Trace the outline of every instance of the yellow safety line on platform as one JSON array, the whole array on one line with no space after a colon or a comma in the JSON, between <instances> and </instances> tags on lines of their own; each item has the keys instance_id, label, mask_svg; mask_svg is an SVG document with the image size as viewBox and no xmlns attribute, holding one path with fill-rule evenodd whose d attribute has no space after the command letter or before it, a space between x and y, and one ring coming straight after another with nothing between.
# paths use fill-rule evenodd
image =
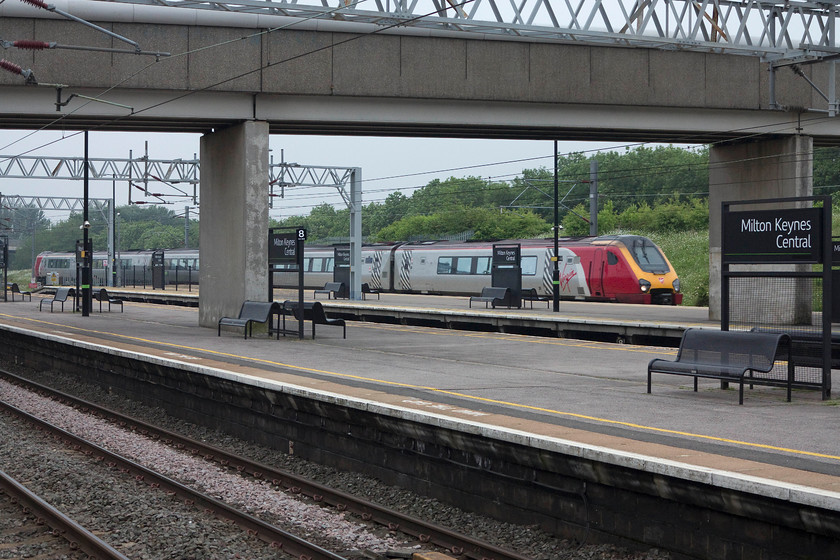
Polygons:
<instances>
[{"instance_id":1,"label":"yellow safety line on platform","mask_svg":"<svg viewBox=\"0 0 840 560\"><path fill-rule=\"evenodd\" d=\"M0 314L0 316L18 320L24 320L104 336L110 336L168 347L201 352L259 363L330 376L418 390L423 390L457 397L469 400L506 406L511 408L542 412L554 415L594 421L599 423L633 428L658 433L683 436L693 438L799 455L840 461L840 456L801 450L707 435L655 427L586 415L482 397L426 386L409 384L329 371L212 350L158 341L132 336L98 331L12 315Z\"/></svg>"},{"instance_id":2,"label":"yellow safety line on platform","mask_svg":"<svg viewBox=\"0 0 840 560\"><path fill-rule=\"evenodd\" d=\"M399 325L382 325L365 323L353 326L359 328L390 330L395 327L405 332L428 334L440 336L458 336L515 342L524 342L568 347L587 348L602 348L626 352L635 352L649 354L675 355L678 349L654 349L654 347L595 341L587 341L567 339L551 338L509 333L487 333L430 327L423 327L430 330L423 330L419 327L415 327Z\"/></svg>"}]
</instances>

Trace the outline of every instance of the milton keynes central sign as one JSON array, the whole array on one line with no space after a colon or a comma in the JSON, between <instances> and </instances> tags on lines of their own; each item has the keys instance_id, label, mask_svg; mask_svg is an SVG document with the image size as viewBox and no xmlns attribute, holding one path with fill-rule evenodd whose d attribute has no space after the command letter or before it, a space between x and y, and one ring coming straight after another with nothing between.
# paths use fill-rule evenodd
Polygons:
<instances>
[{"instance_id":1,"label":"milton keynes central sign","mask_svg":"<svg viewBox=\"0 0 840 560\"><path fill-rule=\"evenodd\" d=\"M787 209L726 212L723 219L722 252L723 261L730 263L818 263L823 261L823 208L797 208Z\"/></svg>"}]
</instances>

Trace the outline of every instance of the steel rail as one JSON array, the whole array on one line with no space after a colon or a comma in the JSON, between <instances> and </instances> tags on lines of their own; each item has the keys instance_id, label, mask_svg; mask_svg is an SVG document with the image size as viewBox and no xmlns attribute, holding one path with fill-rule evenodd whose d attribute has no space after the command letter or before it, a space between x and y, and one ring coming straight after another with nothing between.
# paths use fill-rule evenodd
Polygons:
<instances>
[{"instance_id":1,"label":"steel rail","mask_svg":"<svg viewBox=\"0 0 840 560\"><path fill-rule=\"evenodd\" d=\"M525 556L456 532L326 486L297 475L229 453L222 449L149 424L140 420L61 392L0 369L0 374L22 385L35 388L62 401L66 404L90 411L125 427L132 425L141 435L160 438L164 443L232 468L256 478L269 480L293 493L300 493L312 499L358 515L364 520L371 521L415 537L419 540L449 550L472 560L532 560Z\"/></svg>"},{"instance_id":2,"label":"steel rail","mask_svg":"<svg viewBox=\"0 0 840 560\"><path fill-rule=\"evenodd\" d=\"M131 560L125 556L53 506L44 500L6 473L0 470L0 489L8 495L27 507L31 512L59 534L60 538L67 540L72 548L80 550L89 556L101 560Z\"/></svg>"},{"instance_id":3,"label":"steel rail","mask_svg":"<svg viewBox=\"0 0 840 560\"><path fill-rule=\"evenodd\" d=\"M246 530L251 535L255 536L288 554L301 558L312 560L346 560L345 558L235 508L221 501L201 493L166 476L99 446L0 400L0 409L7 410L60 438L81 452L92 455L97 460L105 461L107 465L121 470L134 476L136 480L156 488L173 493L187 503L211 512L220 519L229 520Z\"/></svg>"}]
</instances>

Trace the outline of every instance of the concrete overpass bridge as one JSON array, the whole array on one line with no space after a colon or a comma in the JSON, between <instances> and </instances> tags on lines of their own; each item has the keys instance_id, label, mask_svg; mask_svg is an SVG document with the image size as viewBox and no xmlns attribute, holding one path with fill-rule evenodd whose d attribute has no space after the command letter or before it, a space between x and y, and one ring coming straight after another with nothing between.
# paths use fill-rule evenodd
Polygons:
<instances>
[{"instance_id":1,"label":"concrete overpass bridge","mask_svg":"<svg viewBox=\"0 0 840 560\"><path fill-rule=\"evenodd\" d=\"M838 144L835 62L838 2L690 2L585 0L566 10L570 3L532 0L505 7L493 0L402 3L339 3L333 7L241 0L235 4L169 0L132 3L70 0L55 5L36 0L8 0L0 5L0 33L6 72L0 73L0 127L202 132L202 220L217 226L202 228L202 324L213 326L219 316L235 313L241 300L264 298L267 274L266 254L268 134L279 133L597 140L713 143L710 185L712 207L722 199L789 196L810 193L812 146ZM712 266L719 257L718 212L712 212ZM360 259L360 247L351 245L351 253Z\"/></svg>"}]
</instances>

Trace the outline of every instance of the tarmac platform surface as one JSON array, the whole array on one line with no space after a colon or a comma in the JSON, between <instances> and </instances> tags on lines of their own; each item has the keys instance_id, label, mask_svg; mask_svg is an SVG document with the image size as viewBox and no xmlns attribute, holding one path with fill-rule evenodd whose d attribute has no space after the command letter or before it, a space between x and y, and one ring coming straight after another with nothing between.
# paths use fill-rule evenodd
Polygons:
<instances>
[{"instance_id":1,"label":"tarmac platform surface","mask_svg":"<svg viewBox=\"0 0 840 560\"><path fill-rule=\"evenodd\" d=\"M738 406L737 387L722 391L717 381L700 379L700 392L693 393L691 377L654 375L652 394L646 394L647 364L653 358L674 358L677 349L497 333L349 321L345 340L340 328L320 325L313 341L307 323L306 338L259 335L244 340L241 329L221 332L199 326L196 307L127 302L124 311L99 312L97 301L87 318L66 303L64 312L39 311L39 295L30 301L0 302L0 330L10 327L219 369L449 417L454 420L482 424L576 442L685 468L721 471L750 481L796 487L822 497L833 510L840 501L840 443L837 436L840 413L837 401L822 401L818 391L794 390L792 403L785 400L785 389L767 387L745 388L744 406ZM687 326L714 326L705 309L563 302L559 315L576 315L600 320L666 322ZM341 305L440 307L476 314L552 313L548 310L467 309L467 299L387 294L381 298Z\"/></svg>"}]
</instances>

